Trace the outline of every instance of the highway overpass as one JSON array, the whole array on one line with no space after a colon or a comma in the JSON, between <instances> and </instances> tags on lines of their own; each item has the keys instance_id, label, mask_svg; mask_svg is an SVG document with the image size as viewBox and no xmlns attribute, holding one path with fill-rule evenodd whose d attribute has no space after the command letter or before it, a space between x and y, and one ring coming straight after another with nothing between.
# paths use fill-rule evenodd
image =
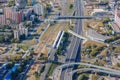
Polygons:
<instances>
[{"instance_id":1,"label":"highway overpass","mask_svg":"<svg viewBox=\"0 0 120 80\"><path fill-rule=\"evenodd\" d=\"M58 72L59 70L59 76L62 74L60 72L62 72L63 68L66 68L70 66L80 65L85 66L92 68L93 71L93 68L98 70L95 71L100 70L101 72L101 70L105 72L106 73L110 73L111 74L116 73L114 74L120 76L120 71L118 70L113 69L105 67L93 65L93 64L82 63L76 62L78 63L67 63L57 67L54 71L53 74L53 80L60 80L58 77ZM72 70L71 72L73 73ZM75 72L76 72L76 71L75 70ZM69 75L69 77L70 77L70 76Z\"/></svg>"}]
</instances>

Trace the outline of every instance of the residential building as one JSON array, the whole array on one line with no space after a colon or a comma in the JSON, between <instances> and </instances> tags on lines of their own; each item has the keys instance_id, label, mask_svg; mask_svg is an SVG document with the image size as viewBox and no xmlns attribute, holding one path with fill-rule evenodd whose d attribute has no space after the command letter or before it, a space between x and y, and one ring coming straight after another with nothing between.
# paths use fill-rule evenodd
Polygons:
<instances>
[{"instance_id":1,"label":"residential building","mask_svg":"<svg viewBox=\"0 0 120 80\"><path fill-rule=\"evenodd\" d=\"M120 33L120 28L113 22L109 22L109 24L115 33Z\"/></svg>"},{"instance_id":2,"label":"residential building","mask_svg":"<svg viewBox=\"0 0 120 80\"><path fill-rule=\"evenodd\" d=\"M19 30L14 30L14 38L19 40L20 34Z\"/></svg>"},{"instance_id":3,"label":"residential building","mask_svg":"<svg viewBox=\"0 0 120 80\"><path fill-rule=\"evenodd\" d=\"M29 8L31 9L23 10L24 19L30 19L30 15L32 14L32 8Z\"/></svg>"},{"instance_id":4,"label":"residential building","mask_svg":"<svg viewBox=\"0 0 120 80\"><path fill-rule=\"evenodd\" d=\"M5 7L4 9L4 13L6 17L6 19L14 23L18 23L22 22L23 18L23 11L16 11L18 10L14 7Z\"/></svg>"},{"instance_id":5,"label":"residential building","mask_svg":"<svg viewBox=\"0 0 120 80\"><path fill-rule=\"evenodd\" d=\"M2 9L0 9L0 14L3 14L4 12L4 10Z\"/></svg>"},{"instance_id":6,"label":"residential building","mask_svg":"<svg viewBox=\"0 0 120 80\"><path fill-rule=\"evenodd\" d=\"M20 23L17 28L18 29L14 30L14 38L20 39L19 38L21 37L19 36L25 35L25 37L28 37L28 27L27 29L24 25L24 23Z\"/></svg>"},{"instance_id":7,"label":"residential building","mask_svg":"<svg viewBox=\"0 0 120 80\"><path fill-rule=\"evenodd\" d=\"M38 3L39 4L34 5L33 8L34 13L38 15L43 15L44 13L44 9L43 5Z\"/></svg>"},{"instance_id":8,"label":"residential building","mask_svg":"<svg viewBox=\"0 0 120 80\"><path fill-rule=\"evenodd\" d=\"M24 33L26 38L27 36L28 38L28 28L25 28L24 32L25 31Z\"/></svg>"},{"instance_id":9,"label":"residential building","mask_svg":"<svg viewBox=\"0 0 120 80\"><path fill-rule=\"evenodd\" d=\"M24 8L27 4L28 3L24 0L15 0L15 3L18 8Z\"/></svg>"},{"instance_id":10,"label":"residential building","mask_svg":"<svg viewBox=\"0 0 120 80\"><path fill-rule=\"evenodd\" d=\"M19 25L19 29L18 27L20 34L21 35L25 34L25 37L29 36L28 35L28 28L25 27L24 23L20 23Z\"/></svg>"},{"instance_id":11,"label":"residential building","mask_svg":"<svg viewBox=\"0 0 120 80\"><path fill-rule=\"evenodd\" d=\"M0 3L4 3L8 1L9 0L0 0Z\"/></svg>"},{"instance_id":12,"label":"residential building","mask_svg":"<svg viewBox=\"0 0 120 80\"><path fill-rule=\"evenodd\" d=\"M120 9L118 8L116 8L115 13L114 21L116 25L120 28Z\"/></svg>"},{"instance_id":13,"label":"residential building","mask_svg":"<svg viewBox=\"0 0 120 80\"><path fill-rule=\"evenodd\" d=\"M1 14L3 15L0 15L0 25L5 25L6 23L6 19L5 15Z\"/></svg>"}]
</instances>

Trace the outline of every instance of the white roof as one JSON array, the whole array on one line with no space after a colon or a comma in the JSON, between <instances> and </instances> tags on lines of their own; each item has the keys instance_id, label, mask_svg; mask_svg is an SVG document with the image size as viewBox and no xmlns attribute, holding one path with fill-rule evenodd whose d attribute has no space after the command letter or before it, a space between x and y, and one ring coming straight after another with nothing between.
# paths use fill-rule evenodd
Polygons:
<instances>
[{"instance_id":1,"label":"white roof","mask_svg":"<svg viewBox=\"0 0 120 80\"><path fill-rule=\"evenodd\" d=\"M94 9L93 12L101 12L106 10L100 9Z\"/></svg>"},{"instance_id":2,"label":"white roof","mask_svg":"<svg viewBox=\"0 0 120 80\"><path fill-rule=\"evenodd\" d=\"M120 59L120 55L118 55L118 59Z\"/></svg>"},{"instance_id":3,"label":"white roof","mask_svg":"<svg viewBox=\"0 0 120 80\"><path fill-rule=\"evenodd\" d=\"M107 12L105 10L101 9L94 9L92 13L90 14L93 14L97 12Z\"/></svg>"}]
</instances>

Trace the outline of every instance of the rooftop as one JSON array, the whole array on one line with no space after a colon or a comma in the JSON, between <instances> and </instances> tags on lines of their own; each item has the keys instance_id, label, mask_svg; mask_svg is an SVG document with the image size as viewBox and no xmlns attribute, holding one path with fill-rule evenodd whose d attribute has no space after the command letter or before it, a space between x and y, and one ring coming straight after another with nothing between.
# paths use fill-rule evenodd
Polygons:
<instances>
[{"instance_id":1,"label":"rooftop","mask_svg":"<svg viewBox=\"0 0 120 80\"><path fill-rule=\"evenodd\" d=\"M116 26L118 25L113 22L108 23L110 24L112 28L115 32L120 33L120 30L118 26Z\"/></svg>"},{"instance_id":2,"label":"rooftop","mask_svg":"<svg viewBox=\"0 0 120 80\"><path fill-rule=\"evenodd\" d=\"M11 70L13 72L15 72L17 68L20 64L15 64Z\"/></svg>"}]
</instances>

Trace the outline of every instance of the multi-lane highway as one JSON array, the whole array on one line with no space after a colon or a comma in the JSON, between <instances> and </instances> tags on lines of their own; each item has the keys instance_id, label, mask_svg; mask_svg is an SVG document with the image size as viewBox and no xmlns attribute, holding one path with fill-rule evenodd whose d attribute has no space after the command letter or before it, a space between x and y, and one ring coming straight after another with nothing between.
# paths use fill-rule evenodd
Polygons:
<instances>
[{"instance_id":1,"label":"multi-lane highway","mask_svg":"<svg viewBox=\"0 0 120 80\"><path fill-rule=\"evenodd\" d=\"M75 62L76 61L76 57L78 52L79 46L81 46L81 42L83 42L78 38L74 36L72 37L72 41L69 51L67 53L66 59L66 63L71 62ZM83 14L82 1L80 0L75 0L76 4L76 9L77 7L76 11L76 15L79 16L83 16ZM75 32L80 35L82 35L82 21L83 20L79 19L77 21L76 19L76 24L73 30Z\"/></svg>"},{"instance_id":2,"label":"multi-lane highway","mask_svg":"<svg viewBox=\"0 0 120 80\"><path fill-rule=\"evenodd\" d=\"M72 39L71 45L67 52L66 57L65 63L67 63L76 62L78 58L76 58L78 54L79 53L80 55L79 51L80 53L81 44L82 40L74 36L72 36L72 37L71 41ZM76 16L83 16L83 14L84 10L83 12L82 0L75 0L76 8ZM80 35L82 35L82 20L81 19L77 19L76 22L76 24L73 30L75 32ZM67 80L69 79L66 77L67 75L66 74L67 72L72 70L74 68L70 68L66 70L63 70L61 74L62 74L60 78L62 80L66 80L66 78L68 79Z\"/></svg>"}]
</instances>

